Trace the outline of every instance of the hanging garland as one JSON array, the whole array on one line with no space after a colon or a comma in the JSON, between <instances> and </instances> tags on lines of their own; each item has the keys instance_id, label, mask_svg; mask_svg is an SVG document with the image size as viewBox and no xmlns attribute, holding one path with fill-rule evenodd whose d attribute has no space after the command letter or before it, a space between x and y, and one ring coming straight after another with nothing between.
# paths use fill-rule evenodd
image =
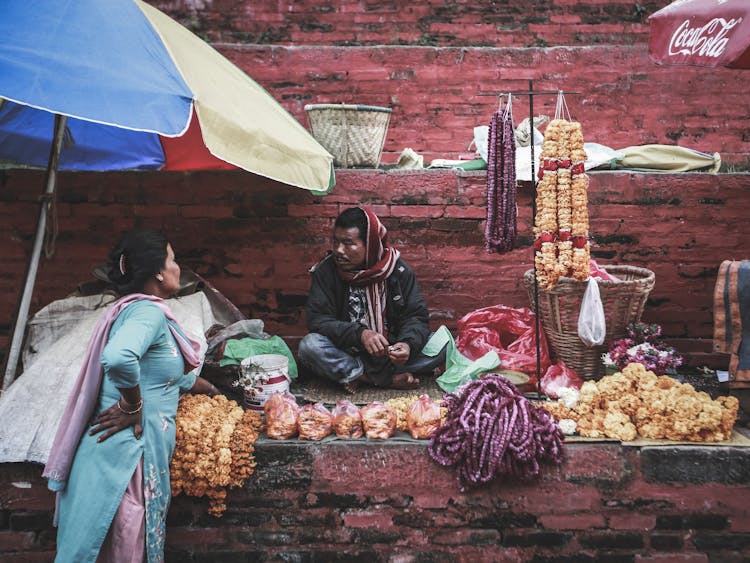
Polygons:
<instances>
[{"instance_id":1,"label":"hanging garland","mask_svg":"<svg viewBox=\"0 0 750 563\"><path fill-rule=\"evenodd\" d=\"M583 281L590 276L590 248L588 240L589 227L588 208L588 177L585 172L584 163L586 159L581 123L555 117L546 128L541 153L541 164L537 189L534 233L536 238L534 242L536 274L539 285L546 290L554 288L561 276L570 277ZM558 97L558 113L564 102Z\"/></svg>"},{"instance_id":2,"label":"hanging garland","mask_svg":"<svg viewBox=\"0 0 750 563\"><path fill-rule=\"evenodd\" d=\"M516 153L515 133L511 108L511 100L510 95L504 111L498 110L491 119L488 136L487 204L487 217L485 229L485 248L488 253L496 252L500 253L508 251L514 247L517 235L517 218Z\"/></svg>"},{"instance_id":3,"label":"hanging garland","mask_svg":"<svg viewBox=\"0 0 750 563\"><path fill-rule=\"evenodd\" d=\"M200 394L186 394L180 400L175 422L176 432L176 443L170 466L170 481L172 496L175 497L182 493L189 496L208 498L208 513L220 518L226 509L227 488L243 487L244 481L255 471L254 444L258 437L262 426L260 415L252 410L245 411L235 402L221 395L210 397Z\"/></svg>"}]
</instances>

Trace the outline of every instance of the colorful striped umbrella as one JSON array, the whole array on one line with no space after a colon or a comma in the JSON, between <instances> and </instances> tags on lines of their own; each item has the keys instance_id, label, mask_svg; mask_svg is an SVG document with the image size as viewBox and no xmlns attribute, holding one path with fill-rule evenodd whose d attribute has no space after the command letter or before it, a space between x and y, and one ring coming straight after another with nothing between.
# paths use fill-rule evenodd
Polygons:
<instances>
[{"instance_id":1,"label":"colorful striped umbrella","mask_svg":"<svg viewBox=\"0 0 750 563\"><path fill-rule=\"evenodd\" d=\"M47 167L52 138L54 114L68 116L66 134L59 160L59 169L102 171L128 169L194 170L240 168L296 187L326 191L333 187L333 157L270 94L213 48L160 11L139 0L5 0L0 19L0 107L0 160Z\"/></svg>"},{"instance_id":2,"label":"colorful striped umbrella","mask_svg":"<svg viewBox=\"0 0 750 563\"><path fill-rule=\"evenodd\" d=\"M139 0L4 0L0 12L0 161L47 167L47 178L28 270L5 368L3 387L7 388L15 375L38 266L58 169L98 171L129 169L191 170L238 168L296 187L326 194L334 185L333 157L267 92L217 51L160 11Z\"/></svg>"}]
</instances>

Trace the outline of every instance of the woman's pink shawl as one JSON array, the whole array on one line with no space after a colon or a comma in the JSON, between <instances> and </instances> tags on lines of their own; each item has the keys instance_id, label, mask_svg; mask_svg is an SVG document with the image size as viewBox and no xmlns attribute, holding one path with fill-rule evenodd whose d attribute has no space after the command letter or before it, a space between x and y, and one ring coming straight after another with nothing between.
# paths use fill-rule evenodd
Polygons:
<instances>
[{"instance_id":1,"label":"woman's pink shawl","mask_svg":"<svg viewBox=\"0 0 750 563\"><path fill-rule=\"evenodd\" d=\"M200 347L198 343L187 336L174 325L179 325L163 299L151 295L141 294L130 294L115 301L107 312L99 321L91 338L81 370L73 387L57 430L43 474L50 481L48 485L50 489L58 491L64 489L78 444L89 422L97 403L102 380L103 370L101 363L102 352L107 342L111 326L119 314L131 303L144 299L151 301L160 308L172 323L167 323L180 348L186 365L193 369L200 364L199 351Z\"/></svg>"}]
</instances>

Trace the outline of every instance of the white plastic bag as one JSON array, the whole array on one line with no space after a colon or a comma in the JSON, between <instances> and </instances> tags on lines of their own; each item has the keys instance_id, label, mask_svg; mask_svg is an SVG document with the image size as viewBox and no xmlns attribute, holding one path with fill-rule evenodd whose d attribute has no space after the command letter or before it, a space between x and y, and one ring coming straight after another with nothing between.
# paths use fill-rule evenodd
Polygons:
<instances>
[{"instance_id":1,"label":"white plastic bag","mask_svg":"<svg viewBox=\"0 0 750 563\"><path fill-rule=\"evenodd\" d=\"M481 158L488 162L488 142L489 126L476 126L473 130L474 136L473 143L475 144L477 152L480 154Z\"/></svg>"},{"instance_id":2,"label":"white plastic bag","mask_svg":"<svg viewBox=\"0 0 750 563\"><path fill-rule=\"evenodd\" d=\"M603 344L606 336L606 322L598 285L596 278L589 277L587 287L584 294L579 314L578 325L578 333L579 337L585 345L590 347Z\"/></svg>"}]
</instances>

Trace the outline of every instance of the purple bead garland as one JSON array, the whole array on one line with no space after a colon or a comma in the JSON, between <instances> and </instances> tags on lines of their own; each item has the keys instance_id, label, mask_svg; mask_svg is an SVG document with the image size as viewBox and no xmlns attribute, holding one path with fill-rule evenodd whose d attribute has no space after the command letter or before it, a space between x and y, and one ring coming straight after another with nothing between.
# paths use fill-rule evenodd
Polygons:
<instances>
[{"instance_id":1,"label":"purple bead garland","mask_svg":"<svg viewBox=\"0 0 750 563\"><path fill-rule=\"evenodd\" d=\"M498 478L503 480L511 478L527 481L538 478L541 473L541 464L561 464L563 457L563 433L548 413L530 403L514 386L501 376L489 375L466 385L455 394L446 395L444 405L448 410L446 421L431 439L428 450L434 460L444 466L457 466L456 473L459 490L463 492L470 487L488 483Z\"/></svg>"},{"instance_id":2,"label":"purple bead garland","mask_svg":"<svg viewBox=\"0 0 750 563\"><path fill-rule=\"evenodd\" d=\"M511 112L498 111L492 117L489 128L488 141L487 196L487 218L485 228L485 249L489 252L505 252L513 249L517 236L517 204L515 131Z\"/></svg>"}]
</instances>

